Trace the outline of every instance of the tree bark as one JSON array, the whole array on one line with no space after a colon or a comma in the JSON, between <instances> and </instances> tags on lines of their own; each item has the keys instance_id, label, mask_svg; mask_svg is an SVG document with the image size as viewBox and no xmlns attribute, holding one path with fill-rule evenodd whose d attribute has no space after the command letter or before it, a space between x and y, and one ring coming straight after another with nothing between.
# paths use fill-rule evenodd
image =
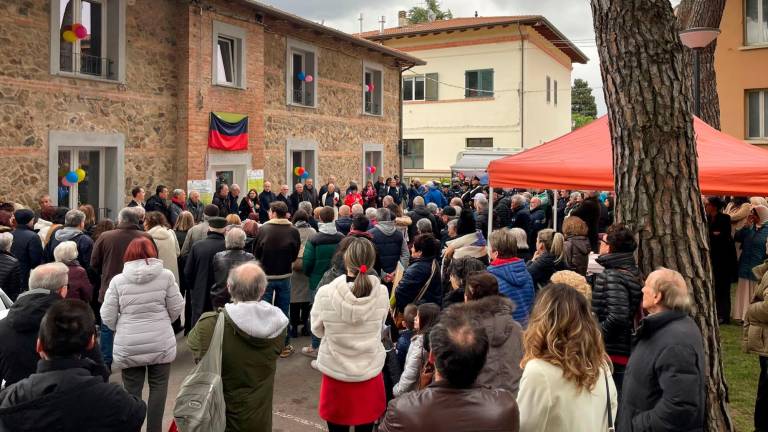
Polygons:
<instances>
[{"instance_id":1,"label":"tree bark","mask_svg":"<svg viewBox=\"0 0 768 432\"><path fill-rule=\"evenodd\" d=\"M710 431L732 431L733 427L729 414L719 342L719 333L713 299L711 264L709 259L707 224L704 218L699 185L695 138L691 113L691 94L686 78L677 26L669 0L591 0L594 24L612 140L615 183L617 197L616 218L638 234L638 264L645 275L660 266L677 270L682 274L691 290L695 306L693 316L702 333L705 345L707 385L706 428Z\"/></svg>"},{"instance_id":2,"label":"tree bark","mask_svg":"<svg viewBox=\"0 0 768 432\"><path fill-rule=\"evenodd\" d=\"M701 111L700 118L716 129L720 130L720 119L719 100L717 90L714 63L714 56L717 42L716 40L700 52L700 83ZM725 0L682 0L677 9L677 21L680 30L698 27L704 27L719 28L725 5ZM684 54L685 75L692 95L695 83L693 70L694 64L694 55L692 50L684 49Z\"/></svg>"}]
</instances>

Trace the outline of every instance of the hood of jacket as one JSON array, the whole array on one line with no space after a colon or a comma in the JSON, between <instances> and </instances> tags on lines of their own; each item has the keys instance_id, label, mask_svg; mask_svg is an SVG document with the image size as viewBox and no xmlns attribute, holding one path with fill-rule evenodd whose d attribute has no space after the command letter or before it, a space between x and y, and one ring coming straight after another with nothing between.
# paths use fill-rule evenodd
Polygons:
<instances>
[{"instance_id":1,"label":"hood of jacket","mask_svg":"<svg viewBox=\"0 0 768 432\"><path fill-rule=\"evenodd\" d=\"M413 209L412 213L422 218L428 218L433 214L425 207L417 207Z\"/></svg>"},{"instance_id":2,"label":"hood of jacket","mask_svg":"<svg viewBox=\"0 0 768 432\"><path fill-rule=\"evenodd\" d=\"M42 289L33 289L22 294L17 298L16 302L12 304L5 320L15 331L21 332L38 331L41 320L47 311L56 301L61 300L61 296L48 290Z\"/></svg>"},{"instance_id":3,"label":"hood of jacket","mask_svg":"<svg viewBox=\"0 0 768 432\"><path fill-rule=\"evenodd\" d=\"M488 271L496 277L504 281L508 284L514 286L520 286L525 284L530 277L524 260L520 259L505 264L488 267Z\"/></svg>"},{"instance_id":4,"label":"hood of jacket","mask_svg":"<svg viewBox=\"0 0 768 432\"><path fill-rule=\"evenodd\" d=\"M158 225L146 232L154 238L161 241L170 239L173 235L175 238L175 233L167 228Z\"/></svg>"},{"instance_id":5,"label":"hood of jacket","mask_svg":"<svg viewBox=\"0 0 768 432\"><path fill-rule=\"evenodd\" d=\"M150 258L146 260L142 259L126 262L123 269L122 275L129 281L136 284L145 284L157 278L163 272L163 263L160 259L154 258Z\"/></svg>"},{"instance_id":6,"label":"hood of jacket","mask_svg":"<svg viewBox=\"0 0 768 432\"><path fill-rule=\"evenodd\" d=\"M564 240L571 242L578 252L582 253L587 254L591 251L591 247L589 241L589 240L586 236L578 235L570 236Z\"/></svg>"},{"instance_id":7,"label":"hood of jacket","mask_svg":"<svg viewBox=\"0 0 768 432\"><path fill-rule=\"evenodd\" d=\"M479 300L467 302L465 307L473 312L473 316L477 317L483 324L486 329L490 347L497 347L502 345L507 341L514 331L516 327L522 332L520 325L514 321L512 315L515 309L514 303L509 299L500 295L496 295L483 298Z\"/></svg>"},{"instance_id":8,"label":"hood of jacket","mask_svg":"<svg viewBox=\"0 0 768 432\"><path fill-rule=\"evenodd\" d=\"M612 269L616 268L621 269L632 269L637 267L633 253L627 252L623 252L621 253L610 253L600 256L596 259L597 263L607 269Z\"/></svg>"},{"instance_id":9,"label":"hood of jacket","mask_svg":"<svg viewBox=\"0 0 768 432\"><path fill-rule=\"evenodd\" d=\"M347 281L347 275L342 275L335 279L329 284L333 289L330 295L330 301L332 306L339 314L341 321L353 324L379 319L378 315L379 311L376 306L377 298L375 294L375 290L380 284L380 280L377 276L368 275L369 280L373 285L374 288L369 296L357 298L352 292L353 283Z\"/></svg>"},{"instance_id":10,"label":"hood of jacket","mask_svg":"<svg viewBox=\"0 0 768 432\"><path fill-rule=\"evenodd\" d=\"M232 325L245 336L256 339L272 339L279 336L285 329L288 325L289 321L283 312L278 308L265 301L250 301L248 302L229 303L225 305L225 309Z\"/></svg>"},{"instance_id":11,"label":"hood of jacket","mask_svg":"<svg viewBox=\"0 0 768 432\"><path fill-rule=\"evenodd\" d=\"M388 236L392 236L397 230L397 228L393 221L379 221L376 226L384 235Z\"/></svg>"},{"instance_id":12,"label":"hood of jacket","mask_svg":"<svg viewBox=\"0 0 768 432\"><path fill-rule=\"evenodd\" d=\"M80 229L73 227L63 227L55 232L54 236L56 240L61 242L73 240L84 233Z\"/></svg>"}]
</instances>

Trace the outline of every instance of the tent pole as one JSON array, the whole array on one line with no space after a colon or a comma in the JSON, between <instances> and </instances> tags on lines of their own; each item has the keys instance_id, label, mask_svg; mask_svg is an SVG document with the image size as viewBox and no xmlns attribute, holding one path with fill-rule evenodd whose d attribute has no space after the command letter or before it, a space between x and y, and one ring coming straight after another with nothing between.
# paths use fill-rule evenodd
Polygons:
<instances>
[{"instance_id":1,"label":"tent pole","mask_svg":"<svg viewBox=\"0 0 768 432\"><path fill-rule=\"evenodd\" d=\"M493 201L494 191L492 185L489 188L489 198L488 202L489 207L488 210L488 219L487 238L486 236L488 253L490 253L490 245L489 241L493 228Z\"/></svg>"},{"instance_id":2,"label":"tent pole","mask_svg":"<svg viewBox=\"0 0 768 432\"><path fill-rule=\"evenodd\" d=\"M558 215L558 208L557 210L558 199L557 190L552 190L553 192L553 201L552 205L553 213L553 228L556 232L557 231Z\"/></svg>"}]
</instances>

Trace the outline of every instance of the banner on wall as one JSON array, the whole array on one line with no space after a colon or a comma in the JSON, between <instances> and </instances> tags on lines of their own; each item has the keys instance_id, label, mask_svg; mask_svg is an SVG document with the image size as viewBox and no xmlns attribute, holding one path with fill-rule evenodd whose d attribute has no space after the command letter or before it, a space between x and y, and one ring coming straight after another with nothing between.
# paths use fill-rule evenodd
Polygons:
<instances>
[{"instance_id":1,"label":"banner on wall","mask_svg":"<svg viewBox=\"0 0 768 432\"><path fill-rule=\"evenodd\" d=\"M210 148L228 151L239 151L248 149L248 117L243 115L230 113L210 113L209 144Z\"/></svg>"},{"instance_id":2,"label":"banner on wall","mask_svg":"<svg viewBox=\"0 0 768 432\"><path fill-rule=\"evenodd\" d=\"M214 192L213 180L188 180L187 185L187 197L193 191L197 191L200 195L200 200L204 205L211 204Z\"/></svg>"},{"instance_id":3,"label":"banner on wall","mask_svg":"<svg viewBox=\"0 0 768 432\"><path fill-rule=\"evenodd\" d=\"M264 169L257 169L255 170L247 170L247 187L248 191L255 188L258 193L260 193L263 191L264 183Z\"/></svg>"}]
</instances>

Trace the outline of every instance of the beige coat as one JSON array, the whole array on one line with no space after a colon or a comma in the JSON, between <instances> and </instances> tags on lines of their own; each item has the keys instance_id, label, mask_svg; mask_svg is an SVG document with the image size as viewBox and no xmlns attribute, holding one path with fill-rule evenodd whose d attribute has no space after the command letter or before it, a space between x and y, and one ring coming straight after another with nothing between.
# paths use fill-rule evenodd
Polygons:
<instances>
[{"instance_id":1,"label":"beige coat","mask_svg":"<svg viewBox=\"0 0 768 432\"><path fill-rule=\"evenodd\" d=\"M729 203L724 212L731 217L732 231L732 235L746 225L747 219L751 211L752 207L751 203L745 203L738 207L734 207L733 203Z\"/></svg>"},{"instance_id":2,"label":"beige coat","mask_svg":"<svg viewBox=\"0 0 768 432\"><path fill-rule=\"evenodd\" d=\"M744 352L756 354L763 356L768 356L768 261L767 261L753 269L753 273L757 276L760 281L753 295L752 301L747 310L744 325L742 345Z\"/></svg>"}]
</instances>

